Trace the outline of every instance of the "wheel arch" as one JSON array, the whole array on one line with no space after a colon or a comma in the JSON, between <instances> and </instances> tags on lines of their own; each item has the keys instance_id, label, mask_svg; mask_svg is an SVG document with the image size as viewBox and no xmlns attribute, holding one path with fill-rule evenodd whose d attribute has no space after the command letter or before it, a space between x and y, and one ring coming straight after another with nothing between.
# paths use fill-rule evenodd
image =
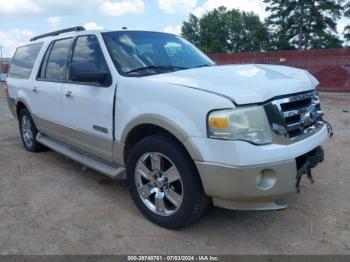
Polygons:
<instances>
[{"instance_id":1,"label":"wheel arch","mask_svg":"<svg viewBox=\"0 0 350 262\"><path fill-rule=\"evenodd\" d=\"M126 162L128 152L132 147L134 145L141 140L146 137L155 134L163 134L170 137L174 139L183 146L185 150L193 160L201 160L202 158L201 154L196 146L188 142L189 137L184 130L172 121L163 117L159 116L151 115L139 117L135 119L127 125L121 137L121 141L124 145L124 153L123 151L124 162Z\"/></svg>"},{"instance_id":2,"label":"wheel arch","mask_svg":"<svg viewBox=\"0 0 350 262\"><path fill-rule=\"evenodd\" d=\"M29 107L26 102L21 99L20 99L16 101L16 109L17 119L19 116L20 110L24 108L24 109L28 110L31 115L32 115L32 113Z\"/></svg>"}]
</instances>

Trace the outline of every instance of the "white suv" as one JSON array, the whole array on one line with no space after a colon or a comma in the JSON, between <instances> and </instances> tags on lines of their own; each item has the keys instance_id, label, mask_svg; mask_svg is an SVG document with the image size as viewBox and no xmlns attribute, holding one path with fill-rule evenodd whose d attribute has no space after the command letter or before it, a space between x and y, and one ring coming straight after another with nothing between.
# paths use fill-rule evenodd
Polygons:
<instances>
[{"instance_id":1,"label":"white suv","mask_svg":"<svg viewBox=\"0 0 350 262\"><path fill-rule=\"evenodd\" d=\"M320 146L328 137L328 129L322 117L319 98L315 89L318 83L314 77L304 70L272 65L241 65L219 66L181 37L164 33L137 31L86 31L81 27L75 27L35 37L26 45L18 48L12 60L5 90L8 96L9 107L15 117L19 119L20 132L24 147L31 152L38 152L45 146L113 178L127 178L133 199L139 209L149 220L163 227L176 228L186 225L199 218L210 199L215 206L232 209L252 209L257 210L280 209L286 206L275 202L299 189L300 180L305 173L312 181L311 169L323 160L323 151Z\"/></svg>"}]
</instances>

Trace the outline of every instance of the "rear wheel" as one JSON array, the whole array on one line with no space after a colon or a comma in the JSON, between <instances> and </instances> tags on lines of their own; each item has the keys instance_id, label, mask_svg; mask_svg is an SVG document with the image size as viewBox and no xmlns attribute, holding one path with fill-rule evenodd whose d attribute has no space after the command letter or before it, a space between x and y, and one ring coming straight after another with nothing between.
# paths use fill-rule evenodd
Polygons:
<instances>
[{"instance_id":1,"label":"rear wheel","mask_svg":"<svg viewBox=\"0 0 350 262\"><path fill-rule=\"evenodd\" d=\"M42 151L46 148L38 142L37 143L36 137L38 133L38 131L36 128L32 118L30 114L27 109L24 108L20 110L19 117L19 123L20 133L23 145L26 150L30 152L38 152Z\"/></svg>"},{"instance_id":2,"label":"rear wheel","mask_svg":"<svg viewBox=\"0 0 350 262\"><path fill-rule=\"evenodd\" d=\"M127 164L127 173L130 190L134 201L141 213L152 222L164 227L174 229L185 226L198 219L205 209L207 201L197 170L192 160L180 144L174 139L161 135L154 135L145 138L133 147L129 153Z\"/></svg>"}]
</instances>

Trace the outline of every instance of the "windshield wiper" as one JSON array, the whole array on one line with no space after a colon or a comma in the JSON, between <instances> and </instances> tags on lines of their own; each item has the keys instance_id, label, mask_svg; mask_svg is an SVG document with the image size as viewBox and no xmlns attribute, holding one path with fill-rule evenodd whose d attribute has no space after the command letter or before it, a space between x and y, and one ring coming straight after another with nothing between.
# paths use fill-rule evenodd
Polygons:
<instances>
[{"instance_id":1,"label":"windshield wiper","mask_svg":"<svg viewBox=\"0 0 350 262\"><path fill-rule=\"evenodd\" d=\"M192 68L196 68L207 67L216 66L216 64L208 63L209 64L204 64L197 66L196 66Z\"/></svg>"},{"instance_id":2,"label":"windshield wiper","mask_svg":"<svg viewBox=\"0 0 350 262\"><path fill-rule=\"evenodd\" d=\"M165 65L161 65L157 66L153 65L154 66L149 66L137 68L126 72L126 74L136 73L142 71L153 70L158 72L158 70L165 70L169 71L178 70L182 70L187 69L187 68L175 66Z\"/></svg>"}]
</instances>

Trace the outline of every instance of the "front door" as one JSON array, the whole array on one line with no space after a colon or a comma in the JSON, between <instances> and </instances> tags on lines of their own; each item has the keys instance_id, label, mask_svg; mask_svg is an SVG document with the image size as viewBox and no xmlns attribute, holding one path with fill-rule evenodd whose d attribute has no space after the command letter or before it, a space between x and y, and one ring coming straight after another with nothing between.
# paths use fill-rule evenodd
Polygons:
<instances>
[{"instance_id":1,"label":"front door","mask_svg":"<svg viewBox=\"0 0 350 262\"><path fill-rule=\"evenodd\" d=\"M68 82L63 84L62 91L62 122L67 128L67 136L68 142L79 150L108 161L112 161L113 141L113 108L116 83L113 83L111 75L98 40L95 35L77 36L71 56L67 65L68 75ZM105 72L108 75L104 82L93 82L93 77L101 72ZM74 68L81 73L85 72L85 79L81 78L76 78L71 75Z\"/></svg>"}]
</instances>

